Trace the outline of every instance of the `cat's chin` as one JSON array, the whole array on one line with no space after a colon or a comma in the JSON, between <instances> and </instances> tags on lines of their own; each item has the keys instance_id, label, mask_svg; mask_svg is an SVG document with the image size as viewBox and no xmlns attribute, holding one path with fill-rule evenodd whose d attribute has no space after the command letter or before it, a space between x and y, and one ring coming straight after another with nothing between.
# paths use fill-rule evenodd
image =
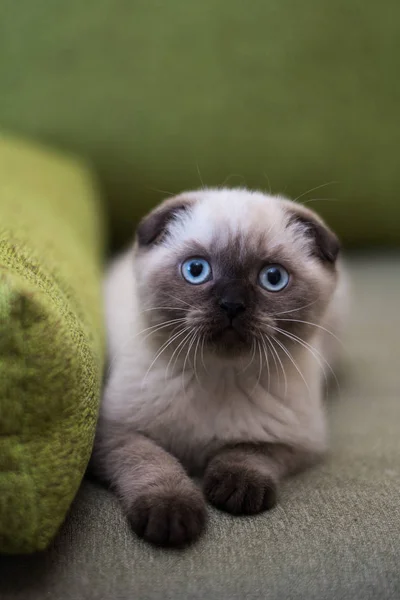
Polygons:
<instances>
[{"instance_id":1,"label":"cat's chin","mask_svg":"<svg viewBox=\"0 0 400 600\"><path fill-rule=\"evenodd\" d=\"M225 358L236 358L248 354L252 348L252 339L236 329L232 327L227 327L223 329L212 333L209 337L207 344L213 352Z\"/></svg>"}]
</instances>

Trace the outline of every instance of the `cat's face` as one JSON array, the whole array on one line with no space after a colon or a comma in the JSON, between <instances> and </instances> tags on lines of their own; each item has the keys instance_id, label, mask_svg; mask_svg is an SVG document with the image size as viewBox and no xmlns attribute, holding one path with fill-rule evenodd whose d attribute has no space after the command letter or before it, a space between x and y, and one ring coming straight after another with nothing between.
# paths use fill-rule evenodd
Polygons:
<instances>
[{"instance_id":1,"label":"cat's face","mask_svg":"<svg viewBox=\"0 0 400 600\"><path fill-rule=\"evenodd\" d=\"M255 352L256 347L269 354L282 343L286 346L295 335L304 340L313 326L304 322L317 324L335 289L336 275L335 262L339 247L337 239L314 213L284 199L241 190L203 190L180 195L166 202L144 219L138 228L136 252L136 271L139 293L149 325L164 326L155 333L162 342L171 342L171 348L190 348L234 358Z\"/></svg>"}]
</instances>

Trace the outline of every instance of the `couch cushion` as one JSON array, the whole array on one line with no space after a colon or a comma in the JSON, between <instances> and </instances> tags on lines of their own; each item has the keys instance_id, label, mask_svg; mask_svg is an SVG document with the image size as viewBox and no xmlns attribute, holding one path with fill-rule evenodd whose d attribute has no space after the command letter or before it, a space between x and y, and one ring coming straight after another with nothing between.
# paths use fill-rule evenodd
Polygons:
<instances>
[{"instance_id":1,"label":"couch cushion","mask_svg":"<svg viewBox=\"0 0 400 600\"><path fill-rule=\"evenodd\" d=\"M26 552L44 548L48 544L62 522L82 479L91 449L97 413L103 355L103 333L100 296L102 231L100 206L90 174L78 163L43 150L0 137L0 552Z\"/></svg>"},{"instance_id":2,"label":"couch cushion","mask_svg":"<svg viewBox=\"0 0 400 600\"><path fill-rule=\"evenodd\" d=\"M110 199L115 234L121 240L131 235L133 221L164 195L154 188L172 192L204 185L236 184L288 192L293 198L324 183L338 182L315 190L301 198L334 198L339 201L319 201L315 204L348 244L400 244L400 227L398 148L400 1L355 0L256 0L248 7L240 0L164 1L70 0L64 4L48 1L8 0L0 18L0 37L4 51L0 53L1 90L0 99L0 124L89 155L99 168Z\"/></svg>"},{"instance_id":3,"label":"couch cushion","mask_svg":"<svg viewBox=\"0 0 400 600\"><path fill-rule=\"evenodd\" d=\"M128 527L116 499L111 493L93 483L86 482L61 533L51 550L42 556L0 561L0 585L3 589L2 600L38 600L46 596L60 600L89 599L172 600L397 600L400 596L400 424L398 341L398 308L400 300L400 256L371 257L352 260L351 267L354 295L353 318L344 342L347 348L344 373L341 379L341 395L333 395L329 407L333 433L331 456L323 465L286 483L283 490L280 505L270 513L248 518L234 518L211 510L207 532L197 544L183 552L157 550L138 540Z\"/></svg>"}]
</instances>

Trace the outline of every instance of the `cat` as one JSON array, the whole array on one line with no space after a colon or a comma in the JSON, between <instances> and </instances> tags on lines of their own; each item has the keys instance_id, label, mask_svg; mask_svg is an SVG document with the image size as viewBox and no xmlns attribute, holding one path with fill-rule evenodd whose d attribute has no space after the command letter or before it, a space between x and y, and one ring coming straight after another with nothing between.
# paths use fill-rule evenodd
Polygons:
<instances>
[{"instance_id":1,"label":"cat","mask_svg":"<svg viewBox=\"0 0 400 600\"><path fill-rule=\"evenodd\" d=\"M92 461L98 474L109 481L119 498L136 534L157 545L183 546L195 540L206 526L206 501L232 514L255 514L274 507L280 480L313 464L323 455L327 447L327 431L323 403L323 379L327 366L334 361L346 294L338 238L313 211L282 197L241 189L204 189L180 194L163 202L139 223L134 244L111 264L105 280L105 300L109 358L109 374L105 385ZM189 476L202 475L202 489Z\"/></svg>"}]
</instances>

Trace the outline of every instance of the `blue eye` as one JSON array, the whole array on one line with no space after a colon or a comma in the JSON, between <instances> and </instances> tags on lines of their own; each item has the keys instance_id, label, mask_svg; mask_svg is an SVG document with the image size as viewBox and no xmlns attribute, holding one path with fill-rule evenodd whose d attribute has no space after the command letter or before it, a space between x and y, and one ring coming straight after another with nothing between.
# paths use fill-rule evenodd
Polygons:
<instances>
[{"instance_id":1,"label":"blue eye","mask_svg":"<svg viewBox=\"0 0 400 600\"><path fill-rule=\"evenodd\" d=\"M211 267L209 263L205 259L199 258L192 258L185 261L182 266L182 275L186 281L192 284L197 285L204 283L211 278Z\"/></svg>"},{"instance_id":2,"label":"blue eye","mask_svg":"<svg viewBox=\"0 0 400 600\"><path fill-rule=\"evenodd\" d=\"M283 266L275 264L265 266L260 272L259 277L259 284L265 289L271 292L277 292L281 291L288 285L289 281L289 274Z\"/></svg>"}]
</instances>

